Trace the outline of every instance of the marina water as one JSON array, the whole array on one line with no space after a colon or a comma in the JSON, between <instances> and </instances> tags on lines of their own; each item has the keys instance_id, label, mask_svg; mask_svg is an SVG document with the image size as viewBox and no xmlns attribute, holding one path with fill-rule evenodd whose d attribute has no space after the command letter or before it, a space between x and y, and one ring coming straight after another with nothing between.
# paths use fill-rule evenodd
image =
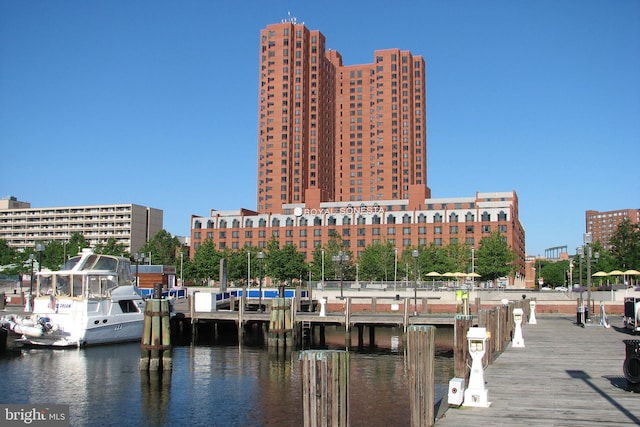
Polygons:
<instances>
[{"instance_id":1,"label":"marina water","mask_svg":"<svg viewBox=\"0 0 640 427\"><path fill-rule=\"evenodd\" d=\"M0 372L2 376L2 394L0 404L68 404L72 426L282 426L299 427L303 425L300 373L299 351L277 354L264 348L224 345L175 346L173 350L173 371L164 374L149 373L139 370L140 343L74 349L25 349L0 358ZM352 426L404 426L409 424L410 410L407 369L399 329L377 328L376 333L376 346L351 349L350 390L350 420ZM451 356L453 333L452 328L437 328L436 347L443 356L436 356L436 402L447 393L448 382L453 376L453 362ZM344 349L343 331L327 329L327 345L329 349Z\"/></svg>"}]
</instances>

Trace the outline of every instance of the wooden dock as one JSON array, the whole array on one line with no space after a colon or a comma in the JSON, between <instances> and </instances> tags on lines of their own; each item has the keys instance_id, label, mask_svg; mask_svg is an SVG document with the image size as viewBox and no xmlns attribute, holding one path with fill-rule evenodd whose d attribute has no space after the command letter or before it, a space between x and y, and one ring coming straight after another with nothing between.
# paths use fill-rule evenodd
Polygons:
<instances>
[{"instance_id":1,"label":"wooden dock","mask_svg":"<svg viewBox=\"0 0 640 427\"><path fill-rule=\"evenodd\" d=\"M623 426L640 425L640 392L627 391L628 385L623 373L623 365L625 358L625 346L622 340L635 338L625 332L620 317L611 318L611 328L596 326L578 327L575 323L575 317L554 317L538 316L536 325L523 324L524 348L513 348L510 344L484 373L490 408L468 407L450 407L436 423L437 427L454 426L573 426L578 427L599 426Z\"/></svg>"}]
</instances>

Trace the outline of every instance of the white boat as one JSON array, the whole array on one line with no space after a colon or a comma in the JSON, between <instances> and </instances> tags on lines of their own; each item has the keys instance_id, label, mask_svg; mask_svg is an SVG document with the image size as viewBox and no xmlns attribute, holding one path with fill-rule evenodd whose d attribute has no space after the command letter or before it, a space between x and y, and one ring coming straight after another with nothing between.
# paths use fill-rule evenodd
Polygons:
<instances>
[{"instance_id":1,"label":"white boat","mask_svg":"<svg viewBox=\"0 0 640 427\"><path fill-rule=\"evenodd\" d=\"M33 301L33 312L29 319L18 319L23 344L60 347L97 345L142 340L145 301L137 287L133 283L130 260L124 257L96 254L90 249L83 249L81 254L68 260L60 271L43 271L37 274L36 292Z\"/></svg>"}]
</instances>

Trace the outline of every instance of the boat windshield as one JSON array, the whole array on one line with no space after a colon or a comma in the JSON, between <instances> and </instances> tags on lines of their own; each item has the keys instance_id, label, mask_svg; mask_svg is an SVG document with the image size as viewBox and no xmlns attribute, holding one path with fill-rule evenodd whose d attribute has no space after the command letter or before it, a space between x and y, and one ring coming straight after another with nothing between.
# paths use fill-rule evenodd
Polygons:
<instances>
[{"instance_id":1,"label":"boat windshield","mask_svg":"<svg viewBox=\"0 0 640 427\"><path fill-rule=\"evenodd\" d=\"M40 275L37 292L40 296L47 295L92 298L101 298L108 297L112 289L118 286L116 276L112 274L107 274L91 273L87 274L79 273L53 273Z\"/></svg>"},{"instance_id":2,"label":"boat windshield","mask_svg":"<svg viewBox=\"0 0 640 427\"><path fill-rule=\"evenodd\" d=\"M70 270L79 262L81 258L80 256L75 256L77 257L73 257L67 260L63 266L62 265L61 270Z\"/></svg>"}]
</instances>

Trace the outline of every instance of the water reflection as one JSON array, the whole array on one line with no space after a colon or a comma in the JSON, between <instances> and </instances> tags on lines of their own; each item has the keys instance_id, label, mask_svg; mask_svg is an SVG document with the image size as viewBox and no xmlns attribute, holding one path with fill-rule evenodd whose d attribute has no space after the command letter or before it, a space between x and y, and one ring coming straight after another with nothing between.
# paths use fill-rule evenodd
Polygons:
<instances>
[{"instance_id":1,"label":"water reflection","mask_svg":"<svg viewBox=\"0 0 640 427\"><path fill-rule=\"evenodd\" d=\"M126 344L73 350L24 350L22 357L0 358L0 372L4 373L2 403L57 403L70 405L71 426L93 425L158 426L179 425L202 426L302 426L300 362L297 351L275 353L261 348L225 346L174 347L173 352L173 371L165 374L151 373L139 370L140 344ZM350 420L352 426L374 426L409 425L408 379L401 335L397 331L381 329L376 331L376 346L366 344L362 351L352 351L350 359ZM437 357L436 362L436 399L444 395L453 372L451 357ZM442 354L451 349L453 334L445 329L437 329L436 346ZM344 348L344 332L327 331L327 348Z\"/></svg>"}]
</instances>

